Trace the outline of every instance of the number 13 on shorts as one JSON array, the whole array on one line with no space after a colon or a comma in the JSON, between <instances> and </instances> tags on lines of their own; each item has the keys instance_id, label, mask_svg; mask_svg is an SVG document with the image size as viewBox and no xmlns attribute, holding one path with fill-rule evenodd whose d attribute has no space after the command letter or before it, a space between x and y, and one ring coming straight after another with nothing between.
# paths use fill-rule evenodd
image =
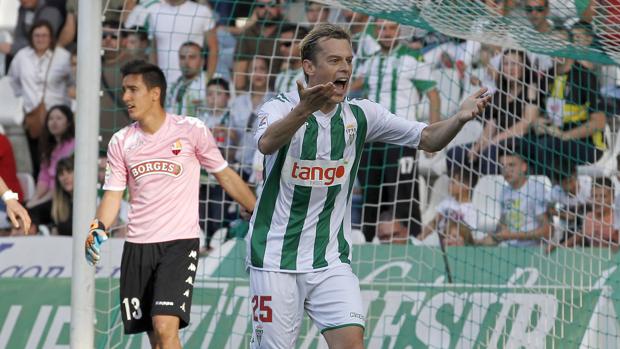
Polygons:
<instances>
[{"instance_id":1,"label":"number 13 on shorts","mask_svg":"<svg viewBox=\"0 0 620 349\"><path fill-rule=\"evenodd\" d=\"M272 298L271 296L262 295L255 295L252 297L252 301L253 321L259 321L264 323L268 323L272 322L272 309L270 305Z\"/></svg>"}]
</instances>

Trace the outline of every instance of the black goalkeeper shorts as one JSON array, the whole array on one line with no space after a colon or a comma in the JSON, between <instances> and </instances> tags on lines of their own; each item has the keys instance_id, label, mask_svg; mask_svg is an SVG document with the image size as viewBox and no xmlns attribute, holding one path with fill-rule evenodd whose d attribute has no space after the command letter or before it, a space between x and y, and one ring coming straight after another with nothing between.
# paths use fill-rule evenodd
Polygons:
<instances>
[{"instance_id":1,"label":"black goalkeeper shorts","mask_svg":"<svg viewBox=\"0 0 620 349\"><path fill-rule=\"evenodd\" d=\"M120 310L126 334L133 334L153 330L152 317L156 315L170 315L180 317L180 329L189 325L194 281L198 264L199 239L183 239L157 243L137 243L125 242L122 256L120 282Z\"/></svg>"}]
</instances>

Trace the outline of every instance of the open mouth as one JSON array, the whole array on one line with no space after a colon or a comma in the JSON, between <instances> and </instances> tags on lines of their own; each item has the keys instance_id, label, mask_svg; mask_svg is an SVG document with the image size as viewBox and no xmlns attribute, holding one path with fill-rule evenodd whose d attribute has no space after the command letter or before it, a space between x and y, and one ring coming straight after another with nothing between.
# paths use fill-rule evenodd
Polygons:
<instances>
[{"instance_id":1,"label":"open mouth","mask_svg":"<svg viewBox=\"0 0 620 349\"><path fill-rule=\"evenodd\" d=\"M127 107L128 112L130 112L130 113L134 111L135 110L135 106L130 104L128 104Z\"/></svg>"},{"instance_id":2,"label":"open mouth","mask_svg":"<svg viewBox=\"0 0 620 349\"><path fill-rule=\"evenodd\" d=\"M336 79L334 82L333 82L337 89L337 90L341 90L338 92L346 91L346 89L349 79L345 77L344 77Z\"/></svg>"}]
</instances>

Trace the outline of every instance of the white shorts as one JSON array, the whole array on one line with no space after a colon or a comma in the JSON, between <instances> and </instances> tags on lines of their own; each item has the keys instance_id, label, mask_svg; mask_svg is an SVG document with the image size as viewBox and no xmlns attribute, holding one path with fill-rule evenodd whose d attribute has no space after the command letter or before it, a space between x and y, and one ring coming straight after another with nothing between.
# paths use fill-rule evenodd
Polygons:
<instances>
[{"instance_id":1,"label":"white shorts","mask_svg":"<svg viewBox=\"0 0 620 349\"><path fill-rule=\"evenodd\" d=\"M250 348L288 349L294 347L299 334L305 309L313 322L323 334L327 330L350 326L359 326L364 328L365 322L365 317L358 279L348 264L344 264L316 272L300 273L288 273L250 269L250 302L252 314L253 330Z\"/></svg>"}]
</instances>

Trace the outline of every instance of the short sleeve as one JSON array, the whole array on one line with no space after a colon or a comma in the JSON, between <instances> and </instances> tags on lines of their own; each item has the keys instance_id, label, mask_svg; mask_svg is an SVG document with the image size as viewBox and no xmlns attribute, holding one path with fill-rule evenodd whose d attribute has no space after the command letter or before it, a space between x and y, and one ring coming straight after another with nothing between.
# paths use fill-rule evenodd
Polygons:
<instances>
[{"instance_id":1,"label":"short sleeve","mask_svg":"<svg viewBox=\"0 0 620 349\"><path fill-rule=\"evenodd\" d=\"M368 128L366 142L373 142L377 141L382 142L411 147L418 147L421 139L422 132L427 124L415 121L411 121L397 116L378 104L367 100L360 100L358 105L362 110L366 116L368 123Z\"/></svg>"},{"instance_id":2,"label":"short sleeve","mask_svg":"<svg viewBox=\"0 0 620 349\"><path fill-rule=\"evenodd\" d=\"M221 171L228 167L228 163L223 157L217 145L213 136L207 127L201 122L196 122L193 131L197 159L198 159L201 166L211 173L216 173Z\"/></svg>"},{"instance_id":3,"label":"short sleeve","mask_svg":"<svg viewBox=\"0 0 620 349\"><path fill-rule=\"evenodd\" d=\"M269 126L288 115L292 109L291 106L282 99L281 95L278 96L264 104L259 110L257 114L257 128L254 137L255 144L258 148L258 143L260 139Z\"/></svg>"},{"instance_id":4,"label":"short sleeve","mask_svg":"<svg viewBox=\"0 0 620 349\"><path fill-rule=\"evenodd\" d=\"M105 173L105 177L103 189L111 191L124 191L127 185L127 168L125 162L123 148L121 138L119 132L112 137L108 146L107 157L107 163Z\"/></svg>"}]
</instances>

